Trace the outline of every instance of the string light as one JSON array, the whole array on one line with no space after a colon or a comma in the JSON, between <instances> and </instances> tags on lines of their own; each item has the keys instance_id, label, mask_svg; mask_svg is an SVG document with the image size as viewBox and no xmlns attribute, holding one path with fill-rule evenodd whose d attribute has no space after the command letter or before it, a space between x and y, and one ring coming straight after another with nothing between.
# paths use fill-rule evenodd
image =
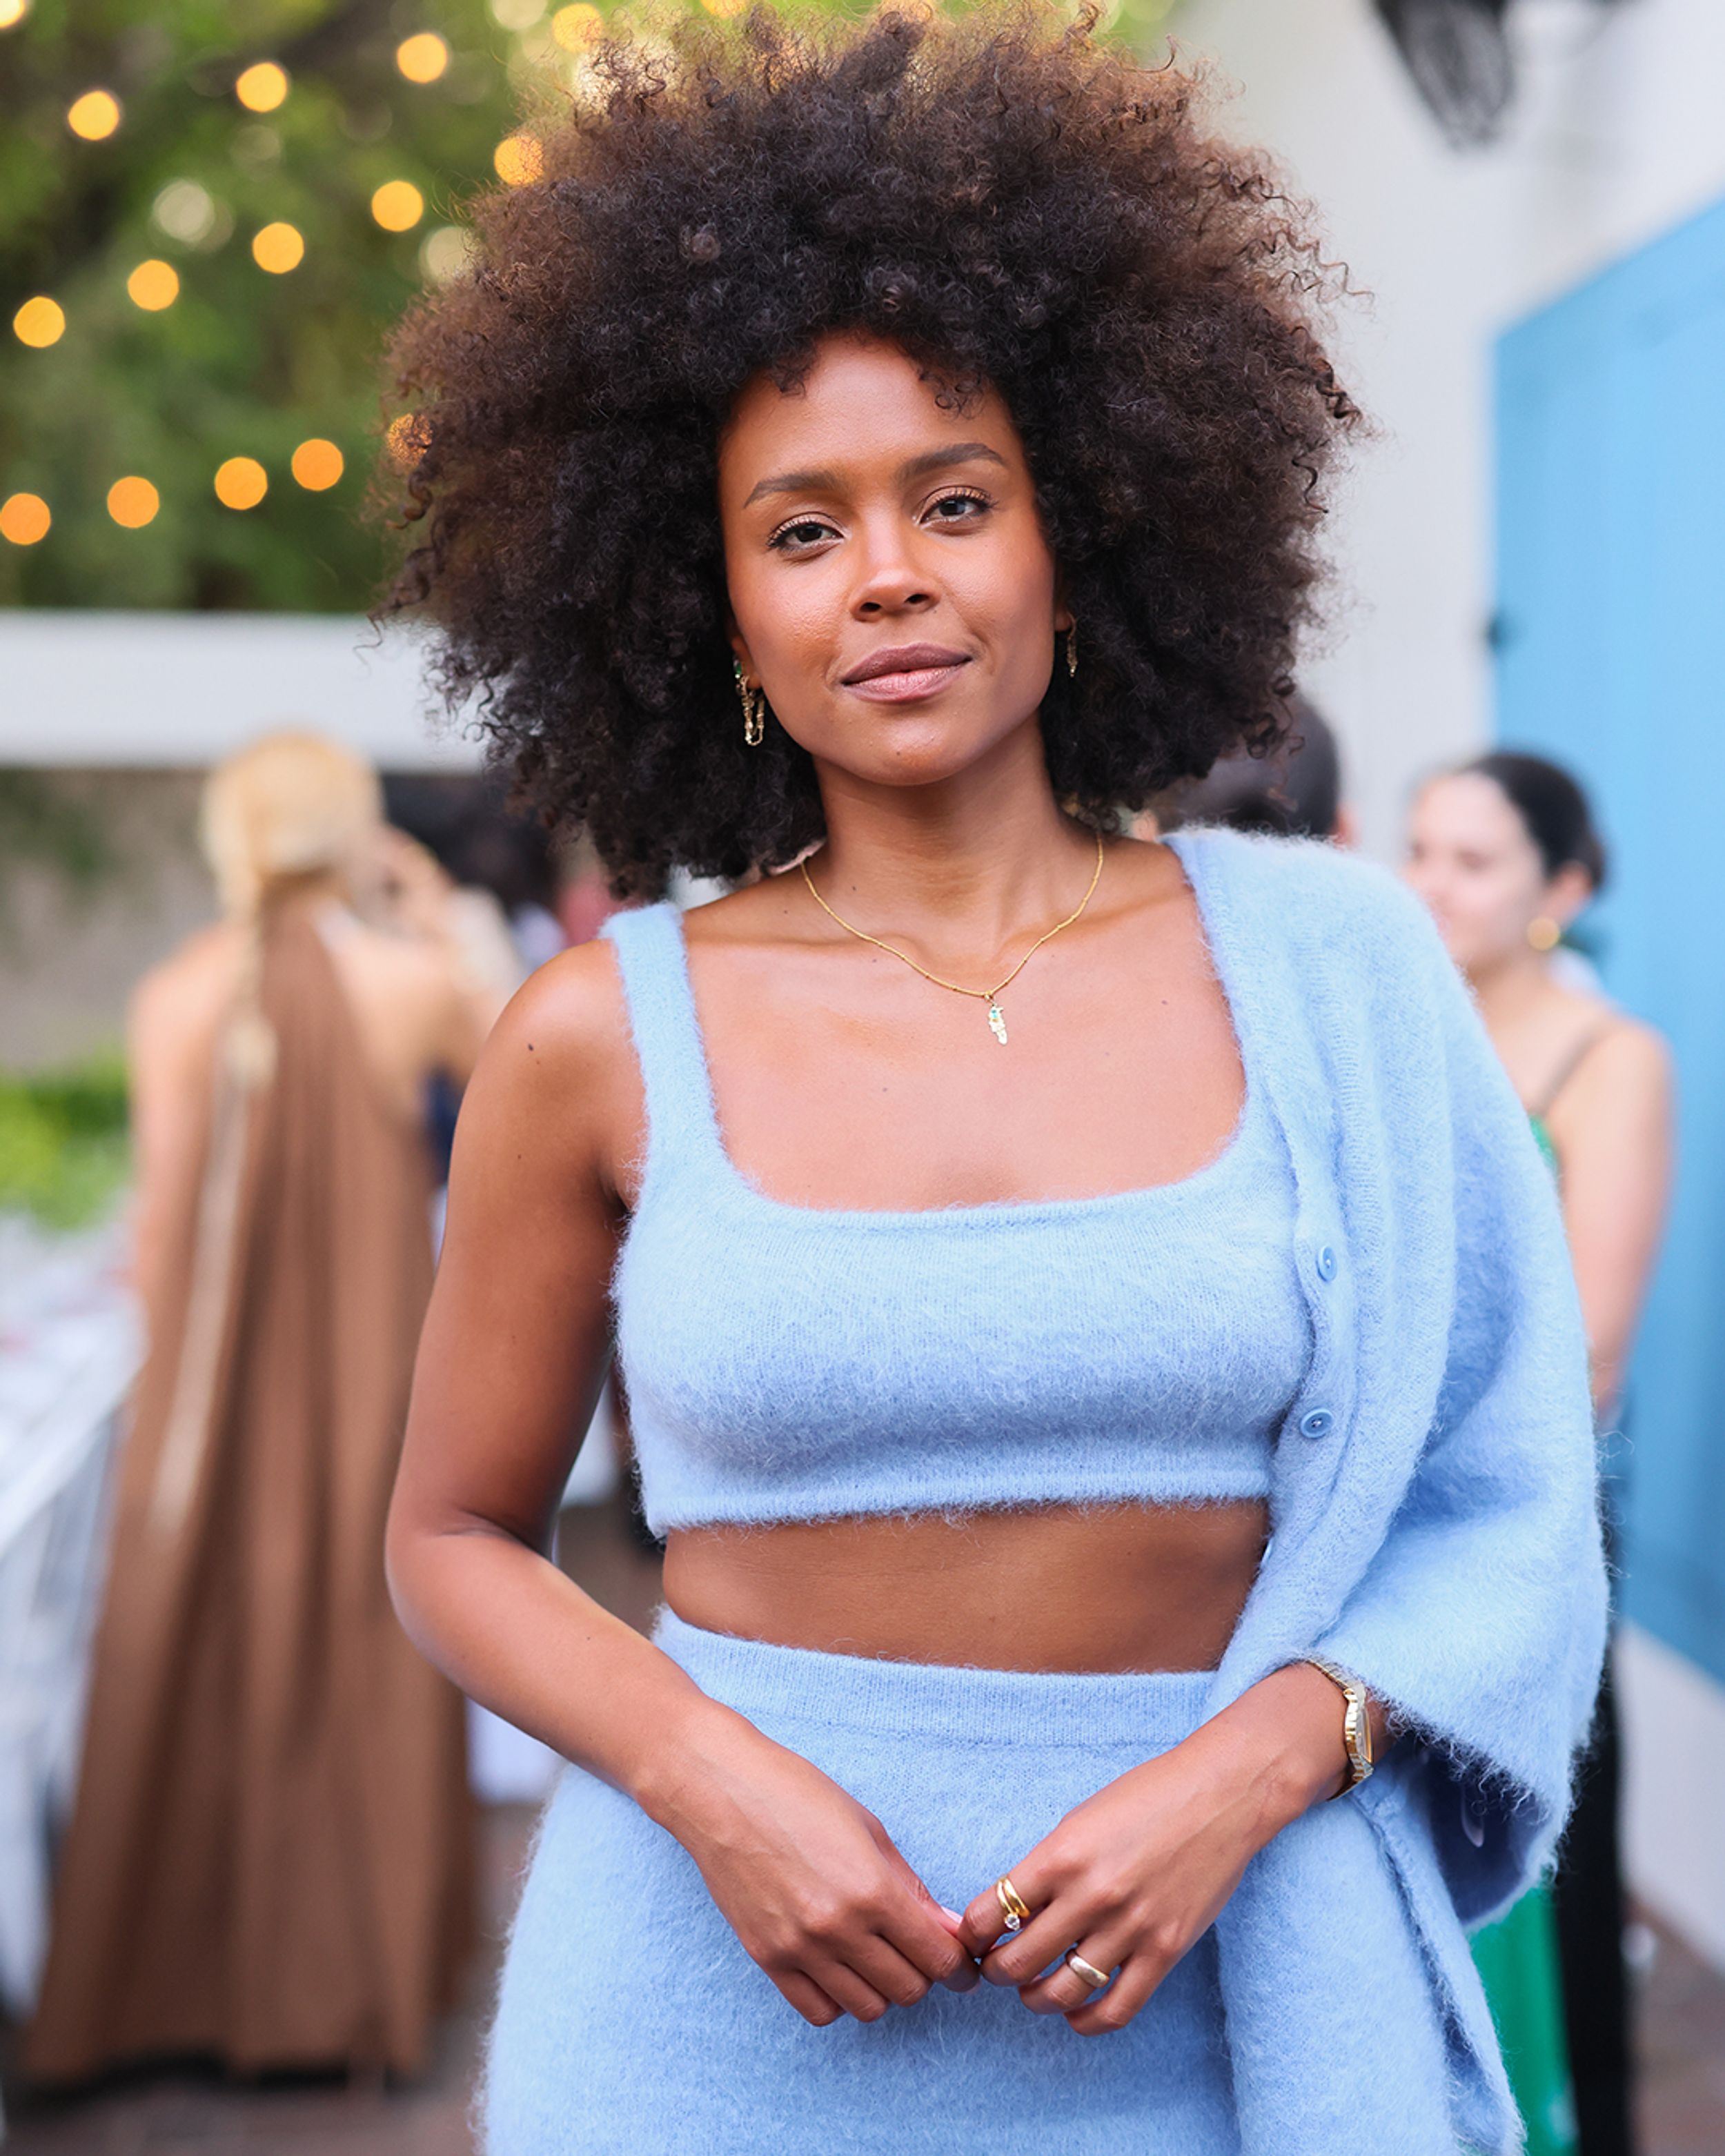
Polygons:
<instances>
[{"instance_id":1,"label":"string light","mask_svg":"<svg viewBox=\"0 0 1725 2156\"><path fill-rule=\"evenodd\" d=\"M268 476L262 465L252 458L242 456L226 459L217 470L213 483L216 496L224 506L235 510L250 510L262 501L268 490Z\"/></svg>"},{"instance_id":2,"label":"string light","mask_svg":"<svg viewBox=\"0 0 1725 2156\"><path fill-rule=\"evenodd\" d=\"M107 511L115 522L124 527L136 530L152 521L160 506L159 491L149 480L136 475L120 478L107 492Z\"/></svg>"},{"instance_id":3,"label":"string light","mask_svg":"<svg viewBox=\"0 0 1725 2156\"><path fill-rule=\"evenodd\" d=\"M598 39L603 33L603 19L598 9L586 0L575 0L575 3L560 8L552 18L552 35L557 44L567 51L578 52Z\"/></svg>"},{"instance_id":4,"label":"string light","mask_svg":"<svg viewBox=\"0 0 1725 2156\"><path fill-rule=\"evenodd\" d=\"M48 502L35 494L20 492L9 496L0 506L0 535L13 545L23 547L36 544L46 535L53 521Z\"/></svg>"},{"instance_id":5,"label":"string light","mask_svg":"<svg viewBox=\"0 0 1725 2156\"><path fill-rule=\"evenodd\" d=\"M386 445L393 460L403 470L416 464L429 444L418 413L403 413L391 422L386 431Z\"/></svg>"},{"instance_id":6,"label":"string light","mask_svg":"<svg viewBox=\"0 0 1725 2156\"><path fill-rule=\"evenodd\" d=\"M541 19L544 13L545 0L490 0L490 13L501 28L519 33L530 28Z\"/></svg>"},{"instance_id":7,"label":"string light","mask_svg":"<svg viewBox=\"0 0 1725 2156\"><path fill-rule=\"evenodd\" d=\"M522 186L536 182L543 168L542 146L534 136L524 132L516 132L498 144L492 160L499 177L509 186Z\"/></svg>"},{"instance_id":8,"label":"string light","mask_svg":"<svg viewBox=\"0 0 1725 2156\"><path fill-rule=\"evenodd\" d=\"M190 245L199 245L214 232L219 218L217 205L208 193L198 182L182 179L169 182L157 196L151 212L155 223L172 238Z\"/></svg>"},{"instance_id":9,"label":"string light","mask_svg":"<svg viewBox=\"0 0 1725 2156\"><path fill-rule=\"evenodd\" d=\"M28 11L29 0L0 0L0 30L5 30L14 27L22 21Z\"/></svg>"},{"instance_id":10,"label":"string light","mask_svg":"<svg viewBox=\"0 0 1725 2156\"><path fill-rule=\"evenodd\" d=\"M388 231L397 233L410 230L424 215L424 202L420 190L410 182L398 180L382 184L371 198L371 213L377 223Z\"/></svg>"},{"instance_id":11,"label":"string light","mask_svg":"<svg viewBox=\"0 0 1725 2156\"><path fill-rule=\"evenodd\" d=\"M470 232L459 226L442 226L428 235L419 249L419 264L423 275L434 284L446 285L461 275L467 268L474 253L474 242Z\"/></svg>"},{"instance_id":12,"label":"string light","mask_svg":"<svg viewBox=\"0 0 1725 2156\"><path fill-rule=\"evenodd\" d=\"M239 102L249 111L264 113L275 110L286 100L290 80L285 70L275 62L263 61L247 67L238 77L234 88Z\"/></svg>"},{"instance_id":13,"label":"string light","mask_svg":"<svg viewBox=\"0 0 1725 2156\"><path fill-rule=\"evenodd\" d=\"M409 36L397 48L396 62L398 70L408 81L425 85L441 77L449 64L449 48L443 38L434 33L425 32Z\"/></svg>"},{"instance_id":14,"label":"string light","mask_svg":"<svg viewBox=\"0 0 1725 2156\"><path fill-rule=\"evenodd\" d=\"M290 467L293 477L302 488L312 491L323 491L338 483L346 467L342 454L336 444L323 438L311 438L300 444L292 454Z\"/></svg>"},{"instance_id":15,"label":"string light","mask_svg":"<svg viewBox=\"0 0 1725 2156\"><path fill-rule=\"evenodd\" d=\"M153 257L140 263L129 275L126 287L129 296L138 307L147 311L159 311L174 304L181 289L178 274L168 262Z\"/></svg>"},{"instance_id":16,"label":"string light","mask_svg":"<svg viewBox=\"0 0 1725 2156\"><path fill-rule=\"evenodd\" d=\"M259 266L272 275L285 275L296 268L305 255L305 242L298 229L286 222L275 222L261 228L252 240L252 254Z\"/></svg>"},{"instance_id":17,"label":"string light","mask_svg":"<svg viewBox=\"0 0 1725 2156\"><path fill-rule=\"evenodd\" d=\"M24 301L13 316L13 326L15 335L26 346L44 349L57 342L65 329L65 316L58 303L45 295L36 295Z\"/></svg>"},{"instance_id":18,"label":"string light","mask_svg":"<svg viewBox=\"0 0 1725 2156\"><path fill-rule=\"evenodd\" d=\"M121 119L121 109L116 99L106 90L97 89L86 92L75 100L67 112L67 124L74 133L88 141L105 139L115 132Z\"/></svg>"}]
</instances>

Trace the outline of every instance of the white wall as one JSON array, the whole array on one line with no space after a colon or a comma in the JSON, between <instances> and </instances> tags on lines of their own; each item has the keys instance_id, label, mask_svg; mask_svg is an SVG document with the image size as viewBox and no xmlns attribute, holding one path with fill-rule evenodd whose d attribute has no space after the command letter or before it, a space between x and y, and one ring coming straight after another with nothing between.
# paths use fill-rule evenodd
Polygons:
<instances>
[{"instance_id":1,"label":"white wall","mask_svg":"<svg viewBox=\"0 0 1725 2156\"><path fill-rule=\"evenodd\" d=\"M1330 649L1304 670L1307 684L1342 731L1368 844L1393 852L1409 783L1423 768L1471 748L1489 729L1491 686L1485 633L1491 606L1491 341L1506 323L1725 192L1725 10L1718 0L1628 0L1606 12L1584 0L1519 0L1522 95L1501 144L1481 152L1447 148L1366 0L1188 0L1174 26L1186 55L1207 55L1240 92L1224 116L1230 132L1267 145L1317 208L1332 248L1368 299L1344 305L1335 342L1346 377L1379 428L1378 439L1360 446L1334 522L1342 601Z\"/></svg>"},{"instance_id":2,"label":"white wall","mask_svg":"<svg viewBox=\"0 0 1725 2156\"><path fill-rule=\"evenodd\" d=\"M312 725L393 771L476 767L477 745L449 726L434 726L421 675L421 640L411 632L394 631L380 639L362 619L335 616L0 610L0 765L201 768L267 728L290 722Z\"/></svg>"},{"instance_id":3,"label":"white wall","mask_svg":"<svg viewBox=\"0 0 1725 2156\"><path fill-rule=\"evenodd\" d=\"M1725 8L1719 0L1630 0L1606 13L1582 0L1519 0L1522 96L1502 142L1484 152L1448 150L1365 0L1189 0L1176 25L1187 55L1207 54L1240 89L1225 122L1235 136L1267 144L1319 210L1332 248L1370 301L1343 311L1336 343L1345 377L1380 427L1378 439L1361 447L1334 522L1343 601L1331 649L1305 670L1306 683L1340 729L1368 845L1392 855L1409 784L1426 767L1466 752L1489 732L1491 688L1485 635L1492 592L1491 366L1493 338L1508 323L1725 193ZM1717 1798L1725 1748L1725 1691L1667 1646L1630 1627L1619 1660L1628 1745L1627 1850L1633 1884L1700 1951L1725 1968L1725 1841Z\"/></svg>"}]
</instances>

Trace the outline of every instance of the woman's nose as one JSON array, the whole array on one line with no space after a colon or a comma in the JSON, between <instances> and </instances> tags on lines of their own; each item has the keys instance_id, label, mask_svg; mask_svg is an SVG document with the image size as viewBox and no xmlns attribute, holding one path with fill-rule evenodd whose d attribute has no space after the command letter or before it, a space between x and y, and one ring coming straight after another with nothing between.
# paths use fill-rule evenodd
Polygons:
<instances>
[{"instance_id":1,"label":"woman's nose","mask_svg":"<svg viewBox=\"0 0 1725 2156\"><path fill-rule=\"evenodd\" d=\"M852 608L856 618L870 620L891 613L927 610L936 603L938 594L934 581L916 566L902 544L889 542L874 547L853 593Z\"/></svg>"}]
</instances>

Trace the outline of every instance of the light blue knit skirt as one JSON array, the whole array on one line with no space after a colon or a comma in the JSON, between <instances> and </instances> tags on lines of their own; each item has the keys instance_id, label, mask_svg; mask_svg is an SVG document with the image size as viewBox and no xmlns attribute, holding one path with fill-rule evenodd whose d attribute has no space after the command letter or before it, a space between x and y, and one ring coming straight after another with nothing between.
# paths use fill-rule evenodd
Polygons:
<instances>
[{"instance_id":1,"label":"light blue knit skirt","mask_svg":"<svg viewBox=\"0 0 1725 2156\"><path fill-rule=\"evenodd\" d=\"M582 1772L568 1770L547 1810L508 1951L481 2099L485 2156L781 2156L798 2150L898 2156L1010 2145L1050 2156L1239 2156L1212 1933L1199 1941L1125 2032L1082 2039L1060 2018L1031 2015L1011 1989L944 1990L866 2026L847 2017L824 2030L805 2025L742 1951L684 1851L629 1800ZM1027 1852L1068 1810L1121 1773L1186 1738L1203 1717L1207 1675L1039 1675L889 1663L757 1645L697 1630L666 1614L658 1641L705 1690L814 1763L876 1815L937 1900L959 1909Z\"/></svg>"}]
</instances>

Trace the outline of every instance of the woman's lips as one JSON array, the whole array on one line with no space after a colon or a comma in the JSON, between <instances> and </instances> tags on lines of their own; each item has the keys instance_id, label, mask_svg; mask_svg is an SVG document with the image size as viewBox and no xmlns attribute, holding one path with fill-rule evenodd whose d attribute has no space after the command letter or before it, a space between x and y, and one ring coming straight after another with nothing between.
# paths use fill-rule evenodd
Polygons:
<instances>
[{"instance_id":1,"label":"woman's lips","mask_svg":"<svg viewBox=\"0 0 1725 2156\"><path fill-rule=\"evenodd\" d=\"M891 703L906 702L930 696L946 686L968 662L962 660L941 666L920 668L879 675L845 685L851 693L871 701Z\"/></svg>"}]
</instances>

